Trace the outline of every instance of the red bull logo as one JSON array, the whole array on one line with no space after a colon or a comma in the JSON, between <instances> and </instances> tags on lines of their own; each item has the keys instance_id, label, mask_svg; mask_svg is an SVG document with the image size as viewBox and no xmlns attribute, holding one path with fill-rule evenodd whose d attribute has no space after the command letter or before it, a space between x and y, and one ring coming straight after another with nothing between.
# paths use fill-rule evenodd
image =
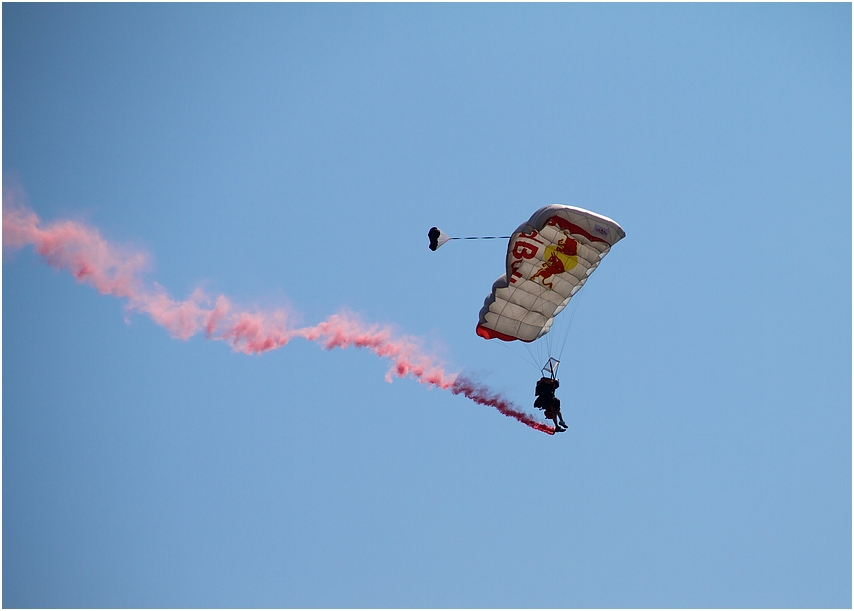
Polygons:
<instances>
[{"instance_id":1,"label":"red bull logo","mask_svg":"<svg viewBox=\"0 0 854 611\"><path fill-rule=\"evenodd\" d=\"M559 240L557 244L546 247L544 254L544 261L539 270L532 275L530 280L535 281L539 280L541 284L551 290L553 289L553 283L549 280L554 276L563 273L572 269L578 264L577 249L578 244L574 239L570 237L568 232L564 231L564 238Z\"/></svg>"},{"instance_id":2,"label":"red bull logo","mask_svg":"<svg viewBox=\"0 0 854 611\"><path fill-rule=\"evenodd\" d=\"M516 237L511 251L512 259L510 263L511 271L511 276L509 280L511 284L523 277L520 268L524 260L529 260L535 257L545 243L539 236L538 231L532 231L529 233L521 233Z\"/></svg>"},{"instance_id":3,"label":"red bull logo","mask_svg":"<svg viewBox=\"0 0 854 611\"><path fill-rule=\"evenodd\" d=\"M548 289L553 290L551 278L574 268L578 263L577 254L578 242L570 236L571 233L578 234L593 242L607 242L593 234L559 216L555 215L549 218L546 225L560 230L564 236L557 244L549 244L535 229L528 233L520 232L511 243L510 256L510 273L509 283L513 284L524 277L521 267L524 261L542 257L543 261L540 267L529 279L540 283ZM607 228L597 227L597 233L607 233Z\"/></svg>"},{"instance_id":4,"label":"red bull logo","mask_svg":"<svg viewBox=\"0 0 854 611\"><path fill-rule=\"evenodd\" d=\"M599 242L609 244L607 240L602 238L607 238L610 234L610 230L606 227L596 224L593 231L599 236L592 234L583 228L559 216L551 216L546 224L549 226L557 227L567 233L571 233L582 236L592 242Z\"/></svg>"}]
</instances>

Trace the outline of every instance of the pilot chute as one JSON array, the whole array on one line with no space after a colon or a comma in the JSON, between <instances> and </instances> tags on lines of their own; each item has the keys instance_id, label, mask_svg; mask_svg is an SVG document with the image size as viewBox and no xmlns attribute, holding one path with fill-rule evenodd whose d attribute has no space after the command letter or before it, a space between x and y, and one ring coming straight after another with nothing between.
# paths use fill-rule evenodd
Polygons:
<instances>
[{"instance_id":1,"label":"pilot chute","mask_svg":"<svg viewBox=\"0 0 854 611\"><path fill-rule=\"evenodd\" d=\"M528 221L517 228L510 237L506 259L506 273L496 280L480 311L476 334L486 339L531 342L548 333L555 319L584 284L613 245L625 236L624 230L612 219L578 207L554 204L539 209Z\"/></svg>"},{"instance_id":2,"label":"pilot chute","mask_svg":"<svg viewBox=\"0 0 854 611\"><path fill-rule=\"evenodd\" d=\"M444 244L451 239L451 238L437 227L433 227L428 231L429 245L430 250L435 251Z\"/></svg>"}]
</instances>

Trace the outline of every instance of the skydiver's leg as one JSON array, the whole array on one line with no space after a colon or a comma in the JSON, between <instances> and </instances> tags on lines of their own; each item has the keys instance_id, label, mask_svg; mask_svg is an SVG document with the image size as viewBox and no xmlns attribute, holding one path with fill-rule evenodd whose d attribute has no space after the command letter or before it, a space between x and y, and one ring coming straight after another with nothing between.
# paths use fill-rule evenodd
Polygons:
<instances>
[{"instance_id":1,"label":"skydiver's leg","mask_svg":"<svg viewBox=\"0 0 854 611\"><path fill-rule=\"evenodd\" d=\"M554 399L553 410L555 411L556 415L560 422L561 426L568 428L564 421L562 415L560 407L560 401L556 396Z\"/></svg>"}]
</instances>

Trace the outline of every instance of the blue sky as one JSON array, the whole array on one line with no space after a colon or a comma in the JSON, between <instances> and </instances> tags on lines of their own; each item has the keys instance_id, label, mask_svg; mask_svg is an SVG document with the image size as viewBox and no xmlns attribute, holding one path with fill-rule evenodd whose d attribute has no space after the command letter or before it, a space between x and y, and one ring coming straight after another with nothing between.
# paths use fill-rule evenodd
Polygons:
<instances>
[{"instance_id":1,"label":"blue sky","mask_svg":"<svg viewBox=\"0 0 854 611\"><path fill-rule=\"evenodd\" d=\"M453 371L465 371L529 408L538 371L525 350L475 336L478 310L505 260L501 241L453 242L432 254L425 233L434 224L452 235L506 235L545 203L574 204L613 218L627 230L575 302L560 371L566 433L551 438L465 399L406 379L385 383L386 362L358 349L326 351L298 339L280 350L250 357L200 337L177 341L146 317L45 265L31 249L3 254L3 607L851 607L851 323L851 8L849 4L497 4L97 5L7 4L3 5L3 183L18 183L42 220L73 219L97 227L107 239L151 254L150 278L181 299L200 286L250 306L292 308L310 325L344 309L417 338Z\"/></svg>"}]
</instances>

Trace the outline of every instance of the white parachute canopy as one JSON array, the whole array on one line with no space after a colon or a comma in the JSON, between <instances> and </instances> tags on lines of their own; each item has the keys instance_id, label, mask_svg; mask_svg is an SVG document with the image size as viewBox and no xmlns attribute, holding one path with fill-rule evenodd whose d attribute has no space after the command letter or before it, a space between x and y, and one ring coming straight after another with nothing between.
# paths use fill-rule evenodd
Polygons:
<instances>
[{"instance_id":1,"label":"white parachute canopy","mask_svg":"<svg viewBox=\"0 0 854 611\"><path fill-rule=\"evenodd\" d=\"M517 228L510 237L506 259L506 273L496 280L480 311L476 334L486 339L530 342L548 333L556 316L566 307L570 300L581 288L613 245L625 236L625 231L612 219L581 208L557 204L540 208L528 221Z\"/></svg>"}]
</instances>

